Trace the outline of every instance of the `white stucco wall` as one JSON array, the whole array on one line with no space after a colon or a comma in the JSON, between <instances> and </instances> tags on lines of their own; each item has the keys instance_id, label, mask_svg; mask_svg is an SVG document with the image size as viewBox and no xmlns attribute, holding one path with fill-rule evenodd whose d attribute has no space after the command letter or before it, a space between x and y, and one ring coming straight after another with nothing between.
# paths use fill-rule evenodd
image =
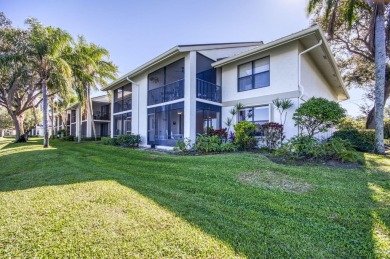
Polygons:
<instances>
[{"instance_id":1,"label":"white stucco wall","mask_svg":"<svg viewBox=\"0 0 390 259\"><path fill-rule=\"evenodd\" d=\"M222 67L222 95L223 102L226 102L240 100L251 98L257 96L263 96L299 90L297 85L298 79L297 71L298 63L298 47L297 43L291 43L280 47L255 55L249 57L226 65ZM270 57L270 86L241 92L238 92L238 66L245 63L268 56Z\"/></svg>"},{"instance_id":2,"label":"white stucco wall","mask_svg":"<svg viewBox=\"0 0 390 259\"><path fill-rule=\"evenodd\" d=\"M301 84L304 88L304 95L303 99L305 100L312 97L322 97L333 101L337 100L337 96L331 88L330 84L326 80L315 64L310 56L310 52L302 55L301 72Z\"/></svg>"},{"instance_id":3,"label":"white stucco wall","mask_svg":"<svg viewBox=\"0 0 390 259\"><path fill-rule=\"evenodd\" d=\"M224 122L231 117L230 111L236 103L240 103L247 107L269 105L270 107L270 121L280 123L280 117L279 113L272 103L272 99L283 98L291 99L293 106L287 112L287 117L285 126L286 137L290 138L298 133L298 129L294 126L294 122L292 116L299 103L298 99L299 95L298 90L298 43L294 42L259 54L254 55L222 67L222 98L223 102L222 115L222 127L226 126ZM238 91L238 66L242 64L268 56L270 57L270 86L241 92ZM238 121L235 115L233 125Z\"/></svg>"}]
</instances>

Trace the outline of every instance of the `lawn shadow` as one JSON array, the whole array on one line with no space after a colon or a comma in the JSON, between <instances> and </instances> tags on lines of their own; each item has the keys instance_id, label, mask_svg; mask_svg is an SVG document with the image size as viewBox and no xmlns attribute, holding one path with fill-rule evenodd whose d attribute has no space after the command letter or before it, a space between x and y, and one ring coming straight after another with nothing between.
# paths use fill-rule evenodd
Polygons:
<instances>
[{"instance_id":1,"label":"lawn shadow","mask_svg":"<svg viewBox=\"0 0 390 259\"><path fill-rule=\"evenodd\" d=\"M100 149L94 148L95 143L77 144L54 141L53 146L57 149L41 150L33 150L26 152L9 154L3 159L10 162L15 161L24 161L19 164L6 164L7 171L0 173L0 192L29 189L44 186L66 185L91 181L113 180L149 198L191 224L197 226L204 232L226 243L238 253L248 257L330 257L369 257L374 255L374 242L371 238L374 221L371 214L373 206L372 190L368 188L367 178L359 175L353 191L348 184L339 184L338 179L334 179L334 186L321 187L336 177L344 178L353 173L349 170L341 171L340 175L334 174L335 169L323 169L327 179L317 179L314 171L268 163L265 159L260 164L256 155L236 155L197 157L183 157L139 151L131 152L127 149L105 146ZM300 194L249 187L237 181L237 174L243 171L257 171L266 161L268 168L292 174L314 175L308 178L315 187L311 192ZM345 200L352 198L357 205ZM330 198L327 188L333 189ZM361 191L357 194L353 193L355 189ZM358 217L354 218L354 213L360 213ZM35 146L31 143L24 146ZM355 247L365 247L360 250ZM379 211L381 218L383 213Z\"/></svg>"}]
</instances>

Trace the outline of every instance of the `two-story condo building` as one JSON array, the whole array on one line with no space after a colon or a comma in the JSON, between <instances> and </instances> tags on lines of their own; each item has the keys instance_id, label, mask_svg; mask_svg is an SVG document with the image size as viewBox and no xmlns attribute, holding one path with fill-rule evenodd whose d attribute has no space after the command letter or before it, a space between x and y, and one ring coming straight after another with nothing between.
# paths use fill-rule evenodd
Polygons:
<instances>
[{"instance_id":1,"label":"two-story condo building","mask_svg":"<svg viewBox=\"0 0 390 259\"><path fill-rule=\"evenodd\" d=\"M91 112L87 109L84 110L83 114L81 114L81 125L80 122L79 115L78 103L71 105L67 110L67 125L66 130L68 135L78 136L79 132L79 128L81 127L81 137L94 137L93 130L93 122L95 127L97 137L101 137L110 136L110 121L111 117L110 113L111 107L109 97L106 95L100 96L91 98L92 104L92 113L90 117L88 113ZM130 133L130 131L125 133Z\"/></svg>"},{"instance_id":2,"label":"two-story condo building","mask_svg":"<svg viewBox=\"0 0 390 259\"><path fill-rule=\"evenodd\" d=\"M130 132L140 134L144 145L175 146L178 139L190 138L194 142L196 134L208 132L210 128L215 129L225 127L224 121L231 116L230 111L238 102L246 107L233 118L235 123L243 119L249 120L257 125L272 121L279 122L279 114L271 102L276 99L291 99L295 105L287 111L288 113L285 128L287 137L292 137L299 132L292 119L292 114L299 105L311 97L324 97L331 100L341 101L349 98L332 54L320 28L315 26L266 44L253 42L214 44L180 45L175 47L128 73L112 83L103 90L111 91L112 100L111 113L111 137Z\"/></svg>"}]
</instances>

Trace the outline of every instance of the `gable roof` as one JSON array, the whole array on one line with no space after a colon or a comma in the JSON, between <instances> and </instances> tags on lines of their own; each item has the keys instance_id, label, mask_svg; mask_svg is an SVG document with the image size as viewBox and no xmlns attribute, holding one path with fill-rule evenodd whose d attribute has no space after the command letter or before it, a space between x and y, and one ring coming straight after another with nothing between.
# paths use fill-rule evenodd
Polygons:
<instances>
[{"instance_id":1,"label":"gable roof","mask_svg":"<svg viewBox=\"0 0 390 259\"><path fill-rule=\"evenodd\" d=\"M109 103L110 101L110 100L107 94L103 95L102 95L94 97L91 98L92 102ZM79 103L80 102L76 102L72 104L65 110L72 110L77 108Z\"/></svg>"},{"instance_id":2,"label":"gable roof","mask_svg":"<svg viewBox=\"0 0 390 259\"><path fill-rule=\"evenodd\" d=\"M264 43L261 41L254 42L243 42L221 43L200 44L184 45L178 45L174 47L154 58L133 70L127 73L116 80L112 82L101 90L106 91L116 87L118 84L123 83L128 76L130 78L138 75L146 70L151 67L159 63L160 63L176 54L181 53L193 51L197 51L217 49L235 48L244 47L256 47Z\"/></svg>"},{"instance_id":3,"label":"gable roof","mask_svg":"<svg viewBox=\"0 0 390 259\"><path fill-rule=\"evenodd\" d=\"M294 41L308 39L308 37L313 36L315 37L315 42L311 43L312 44L304 47L308 48L319 42L321 39L323 44L320 47L321 53L318 53L312 57L315 59L316 63L320 63L325 69L320 68L326 78L333 83L332 86L337 85L338 87L337 91L345 96L345 99L349 99L349 95L342 78L338 67L335 59L331 51L323 32L319 26L316 25L300 31L278 39L254 48L215 62L211 65L216 68L223 66L260 53L280 46ZM326 63L330 65L326 67ZM310 52L316 52L314 50ZM326 69L330 67L330 70Z\"/></svg>"}]
</instances>

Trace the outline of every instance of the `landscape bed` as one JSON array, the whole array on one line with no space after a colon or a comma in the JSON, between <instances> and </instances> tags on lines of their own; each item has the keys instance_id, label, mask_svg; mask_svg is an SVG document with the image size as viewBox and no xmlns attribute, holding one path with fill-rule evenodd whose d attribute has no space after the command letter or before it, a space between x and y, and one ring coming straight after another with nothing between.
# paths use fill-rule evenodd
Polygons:
<instances>
[{"instance_id":1,"label":"landscape bed","mask_svg":"<svg viewBox=\"0 0 390 259\"><path fill-rule=\"evenodd\" d=\"M390 158L383 156L364 154L365 166L351 169L313 165L289 166L273 163L262 154L250 153L235 153L207 156L183 156L108 146L93 142L79 144L53 140L49 149L42 149L42 139L32 138L29 143L12 144L10 139L0 138L0 257L215 257L219 258L240 257L284 257L349 258L370 257L385 258L390 256Z\"/></svg>"}]
</instances>

